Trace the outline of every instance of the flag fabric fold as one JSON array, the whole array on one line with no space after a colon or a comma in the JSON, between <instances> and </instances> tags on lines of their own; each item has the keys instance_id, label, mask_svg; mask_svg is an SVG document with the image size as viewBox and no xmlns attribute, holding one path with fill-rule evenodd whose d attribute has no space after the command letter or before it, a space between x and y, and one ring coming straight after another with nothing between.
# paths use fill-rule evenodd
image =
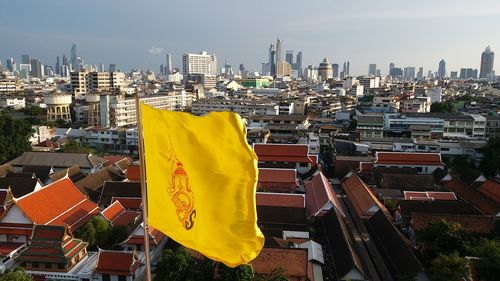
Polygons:
<instances>
[{"instance_id":1,"label":"flag fabric fold","mask_svg":"<svg viewBox=\"0 0 500 281\"><path fill-rule=\"evenodd\" d=\"M182 245L195 250L212 259L233 267L250 261L258 255L264 244L264 237L257 225L257 219L255 199L256 185L258 178L257 157L246 141L244 124L238 114L229 112L214 112L200 118L186 113L155 109L141 103L142 124L144 139L144 151L146 167L148 210L148 220L150 225L161 231Z\"/></svg>"}]
</instances>

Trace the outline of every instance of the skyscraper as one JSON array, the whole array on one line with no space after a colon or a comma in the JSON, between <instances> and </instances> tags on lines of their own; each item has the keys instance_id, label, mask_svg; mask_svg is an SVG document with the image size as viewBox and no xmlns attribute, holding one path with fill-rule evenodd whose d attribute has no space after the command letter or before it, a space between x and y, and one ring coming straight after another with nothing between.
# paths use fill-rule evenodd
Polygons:
<instances>
[{"instance_id":1,"label":"skyscraper","mask_svg":"<svg viewBox=\"0 0 500 281\"><path fill-rule=\"evenodd\" d=\"M419 69L417 73L417 80L422 80L423 78L423 67L419 67Z\"/></svg>"},{"instance_id":2,"label":"skyscraper","mask_svg":"<svg viewBox=\"0 0 500 281\"><path fill-rule=\"evenodd\" d=\"M276 52L274 44L271 43L269 49L269 67L271 75L274 76L276 73L276 62L275 60Z\"/></svg>"},{"instance_id":3,"label":"skyscraper","mask_svg":"<svg viewBox=\"0 0 500 281\"><path fill-rule=\"evenodd\" d=\"M298 78L302 78L303 77L303 73L302 58L302 53L300 50L297 54L296 59L296 67L298 71Z\"/></svg>"},{"instance_id":4,"label":"skyscraper","mask_svg":"<svg viewBox=\"0 0 500 281\"><path fill-rule=\"evenodd\" d=\"M343 70L342 71L344 75L344 78L349 76L350 61L346 61L348 62L344 62L343 66Z\"/></svg>"},{"instance_id":5,"label":"skyscraper","mask_svg":"<svg viewBox=\"0 0 500 281\"><path fill-rule=\"evenodd\" d=\"M69 64L68 65L68 60L65 54L63 54L62 59L62 65L64 66L68 66Z\"/></svg>"},{"instance_id":6,"label":"skyscraper","mask_svg":"<svg viewBox=\"0 0 500 281\"><path fill-rule=\"evenodd\" d=\"M71 56L70 61L72 68L73 71L75 71L79 70L78 64L77 53L77 48L76 44L73 44L71 50Z\"/></svg>"},{"instance_id":7,"label":"skyscraper","mask_svg":"<svg viewBox=\"0 0 500 281\"><path fill-rule=\"evenodd\" d=\"M166 56L166 70L164 70L165 74L168 75L173 73L172 62L172 58L170 53L169 52Z\"/></svg>"},{"instance_id":8,"label":"skyscraper","mask_svg":"<svg viewBox=\"0 0 500 281\"><path fill-rule=\"evenodd\" d=\"M38 59L32 59L30 60L31 66L31 76L41 78L43 75L43 67L41 63Z\"/></svg>"},{"instance_id":9,"label":"skyscraper","mask_svg":"<svg viewBox=\"0 0 500 281\"><path fill-rule=\"evenodd\" d=\"M14 71L13 67L14 69L14 63L15 63L13 58L10 58L6 60L6 67L9 72L13 72Z\"/></svg>"},{"instance_id":10,"label":"skyscraper","mask_svg":"<svg viewBox=\"0 0 500 281\"><path fill-rule=\"evenodd\" d=\"M282 42L279 38L278 36L276 44L276 63L283 60L282 46Z\"/></svg>"},{"instance_id":11,"label":"skyscraper","mask_svg":"<svg viewBox=\"0 0 500 281\"><path fill-rule=\"evenodd\" d=\"M441 78L445 78L446 76L446 63L443 59L439 62L438 73L438 77Z\"/></svg>"},{"instance_id":12,"label":"skyscraper","mask_svg":"<svg viewBox=\"0 0 500 281\"><path fill-rule=\"evenodd\" d=\"M285 58L286 62L290 64L290 65L294 65L293 64L294 55L293 50L287 50L286 53Z\"/></svg>"},{"instance_id":13,"label":"skyscraper","mask_svg":"<svg viewBox=\"0 0 500 281\"><path fill-rule=\"evenodd\" d=\"M55 72L56 74L60 75L60 67L61 69L60 62L60 57L58 56L56 57Z\"/></svg>"},{"instance_id":14,"label":"skyscraper","mask_svg":"<svg viewBox=\"0 0 500 281\"><path fill-rule=\"evenodd\" d=\"M21 60L22 64L30 64L30 55L28 54L24 54L22 55L21 56Z\"/></svg>"},{"instance_id":15,"label":"skyscraper","mask_svg":"<svg viewBox=\"0 0 500 281\"><path fill-rule=\"evenodd\" d=\"M369 64L369 66L368 75L372 75L374 76L376 75L377 65L375 64Z\"/></svg>"},{"instance_id":16,"label":"skyscraper","mask_svg":"<svg viewBox=\"0 0 500 281\"><path fill-rule=\"evenodd\" d=\"M494 52L492 52L490 46L487 46L485 50L482 54L481 59L480 71L479 78L481 79L485 79L489 78L489 76L493 75L494 56Z\"/></svg>"},{"instance_id":17,"label":"skyscraper","mask_svg":"<svg viewBox=\"0 0 500 281\"><path fill-rule=\"evenodd\" d=\"M339 64L332 64L333 78L339 78Z\"/></svg>"}]
</instances>

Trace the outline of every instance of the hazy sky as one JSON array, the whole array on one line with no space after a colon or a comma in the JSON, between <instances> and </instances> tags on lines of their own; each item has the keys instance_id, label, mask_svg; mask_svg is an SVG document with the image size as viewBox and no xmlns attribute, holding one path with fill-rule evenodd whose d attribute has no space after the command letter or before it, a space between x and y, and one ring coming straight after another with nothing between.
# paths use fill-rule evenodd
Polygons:
<instances>
[{"instance_id":1,"label":"hazy sky","mask_svg":"<svg viewBox=\"0 0 500 281\"><path fill-rule=\"evenodd\" d=\"M164 64L166 52L172 53L174 66L181 68L181 57L183 53L204 50L217 55L220 67L226 59L236 70L241 62L250 70L260 71L260 63L267 60L269 44L279 36L283 41L283 52L288 49L303 52L303 65L319 64L324 57L339 64L346 60L351 60L351 74L367 74L369 63L377 63L383 74L387 74L389 62L395 62L397 66L423 66L426 74L428 69L437 70L439 60L446 59L448 72L463 67L479 68L481 53L488 44L497 54L494 68L500 74L500 0L429 0L411 1L407 0L349 1L327 0L298 1L260 0L245 1L235 0L187 0L177 1L165 0L145 1L129 0L88 0L82 1L58 0L34 1L18 0L0 0L0 57L4 66L7 58L12 57L19 62L21 54L28 53L33 57L40 58L44 64L55 65L55 57L64 53L69 57L72 43L77 43L78 53L88 64L115 63L124 71L132 68L151 69L158 73L160 63Z\"/></svg>"}]
</instances>

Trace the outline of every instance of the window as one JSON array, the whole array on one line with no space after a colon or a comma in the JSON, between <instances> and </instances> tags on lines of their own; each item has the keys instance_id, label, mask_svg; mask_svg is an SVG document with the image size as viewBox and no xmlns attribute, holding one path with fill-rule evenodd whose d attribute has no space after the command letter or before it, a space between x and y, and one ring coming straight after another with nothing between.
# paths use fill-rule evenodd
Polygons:
<instances>
[{"instance_id":1,"label":"window","mask_svg":"<svg viewBox=\"0 0 500 281\"><path fill-rule=\"evenodd\" d=\"M422 167L417 167L417 171L420 172L422 172Z\"/></svg>"},{"instance_id":2,"label":"window","mask_svg":"<svg viewBox=\"0 0 500 281\"><path fill-rule=\"evenodd\" d=\"M102 274L102 280L105 281L112 281L110 279L110 275L108 274Z\"/></svg>"},{"instance_id":3,"label":"window","mask_svg":"<svg viewBox=\"0 0 500 281\"><path fill-rule=\"evenodd\" d=\"M124 275L118 275L118 281L126 281L126 276Z\"/></svg>"}]
</instances>

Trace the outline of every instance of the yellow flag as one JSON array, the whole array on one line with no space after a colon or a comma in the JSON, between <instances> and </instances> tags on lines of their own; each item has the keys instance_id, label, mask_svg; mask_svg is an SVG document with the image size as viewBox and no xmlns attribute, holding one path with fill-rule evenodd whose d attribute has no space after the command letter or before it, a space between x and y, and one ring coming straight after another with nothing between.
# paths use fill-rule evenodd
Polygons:
<instances>
[{"instance_id":1,"label":"yellow flag","mask_svg":"<svg viewBox=\"0 0 500 281\"><path fill-rule=\"evenodd\" d=\"M177 112L155 109L141 103L148 199L149 224L167 235L179 243L195 250L214 260L220 261L229 266L234 267L250 261L258 255L264 244L264 237L257 225L255 195L258 176L257 157L246 141L244 125L238 114L227 112L214 112L202 117L197 117L187 113Z\"/></svg>"}]
</instances>

